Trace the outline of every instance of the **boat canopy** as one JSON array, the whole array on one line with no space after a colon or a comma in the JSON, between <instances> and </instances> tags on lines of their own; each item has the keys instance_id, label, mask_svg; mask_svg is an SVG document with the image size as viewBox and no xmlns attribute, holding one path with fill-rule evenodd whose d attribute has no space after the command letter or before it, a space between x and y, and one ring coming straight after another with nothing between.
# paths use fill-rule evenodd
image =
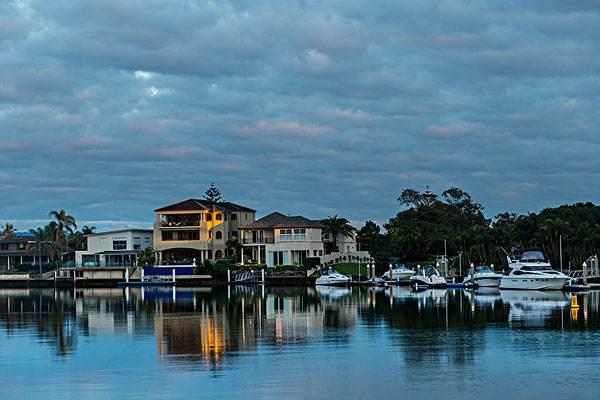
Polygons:
<instances>
[{"instance_id":1,"label":"boat canopy","mask_svg":"<svg viewBox=\"0 0 600 400\"><path fill-rule=\"evenodd\" d=\"M530 251L526 251L521 254L520 260L523 262L542 262L546 260L542 252L537 250L532 250Z\"/></svg>"},{"instance_id":2,"label":"boat canopy","mask_svg":"<svg viewBox=\"0 0 600 400\"><path fill-rule=\"evenodd\" d=\"M476 266L475 269L475 273L489 273L493 272L491 268L489 266L485 265L480 265L482 266Z\"/></svg>"}]
</instances>

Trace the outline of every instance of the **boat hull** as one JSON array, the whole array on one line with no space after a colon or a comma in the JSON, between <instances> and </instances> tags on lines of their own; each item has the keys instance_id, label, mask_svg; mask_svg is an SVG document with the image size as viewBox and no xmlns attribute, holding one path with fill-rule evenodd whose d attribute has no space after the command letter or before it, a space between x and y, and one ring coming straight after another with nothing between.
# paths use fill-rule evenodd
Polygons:
<instances>
[{"instance_id":1,"label":"boat hull","mask_svg":"<svg viewBox=\"0 0 600 400\"><path fill-rule=\"evenodd\" d=\"M531 277L521 276L517 277L509 276L505 276L501 278L500 289L515 290L562 290L570 279L567 277Z\"/></svg>"}]
</instances>

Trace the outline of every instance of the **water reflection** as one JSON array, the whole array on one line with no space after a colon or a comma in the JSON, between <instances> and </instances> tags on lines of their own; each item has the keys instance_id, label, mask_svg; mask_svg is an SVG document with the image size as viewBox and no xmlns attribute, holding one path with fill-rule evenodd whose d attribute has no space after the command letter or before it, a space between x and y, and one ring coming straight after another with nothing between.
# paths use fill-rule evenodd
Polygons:
<instances>
[{"instance_id":1,"label":"water reflection","mask_svg":"<svg viewBox=\"0 0 600 400\"><path fill-rule=\"evenodd\" d=\"M577 296L576 307L572 307L572 295L559 292L501 291L492 289L473 291L430 290L417 293L403 287L383 288L271 288L245 287L186 289L167 288L44 290L0 290L0 328L9 336L25 331L34 333L39 342L50 346L58 357L67 357L77 349L82 337L107 336L137 336L154 338L157 352L162 362L188 365L215 370L221 369L227 359L258 351L262 348L278 348L316 344L349 346L359 327L384 332L403 353L407 362L413 363L451 360L455 363L469 363L486 346L485 337L475 332L500 327L511 329L600 329L598 314L599 297L597 292Z\"/></svg>"}]
</instances>

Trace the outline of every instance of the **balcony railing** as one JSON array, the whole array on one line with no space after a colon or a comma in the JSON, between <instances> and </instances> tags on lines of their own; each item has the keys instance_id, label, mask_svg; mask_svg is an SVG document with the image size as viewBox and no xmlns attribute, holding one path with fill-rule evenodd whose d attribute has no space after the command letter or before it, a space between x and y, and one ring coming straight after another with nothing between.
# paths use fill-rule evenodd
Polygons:
<instances>
[{"instance_id":1,"label":"balcony railing","mask_svg":"<svg viewBox=\"0 0 600 400\"><path fill-rule=\"evenodd\" d=\"M270 244L274 243L274 238L244 238L243 240L243 244Z\"/></svg>"}]
</instances>

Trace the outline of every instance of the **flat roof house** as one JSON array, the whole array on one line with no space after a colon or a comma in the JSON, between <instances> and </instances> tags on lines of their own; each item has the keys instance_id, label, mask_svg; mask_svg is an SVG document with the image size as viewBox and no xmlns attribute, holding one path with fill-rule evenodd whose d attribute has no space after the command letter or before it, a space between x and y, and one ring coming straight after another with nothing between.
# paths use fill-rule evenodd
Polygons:
<instances>
[{"instance_id":1,"label":"flat roof house","mask_svg":"<svg viewBox=\"0 0 600 400\"><path fill-rule=\"evenodd\" d=\"M255 210L230 202L211 202L199 199L189 199L181 202L166 206L155 210L156 220L154 224L154 243L158 256L159 264L192 264L194 258L198 264L208 260L214 261L232 254L227 254L227 241L236 238L240 238L240 232L243 226L255 220Z\"/></svg>"},{"instance_id":2,"label":"flat roof house","mask_svg":"<svg viewBox=\"0 0 600 400\"><path fill-rule=\"evenodd\" d=\"M87 251L75 251L75 265L79 267L122 267L135 265L137 253L147 248L153 248L153 229L123 229L86 235L87 245Z\"/></svg>"},{"instance_id":3,"label":"flat roof house","mask_svg":"<svg viewBox=\"0 0 600 400\"><path fill-rule=\"evenodd\" d=\"M34 237L30 235L17 234L7 237L0 237L0 270L14 270L18 265L25 264L34 264L34 256L38 256L33 254L32 247L34 241ZM44 261L49 261L48 256L43 254Z\"/></svg>"},{"instance_id":4,"label":"flat roof house","mask_svg":"<svg viewBox=\"0 0 600 400\"><path fill-rule=\"evenodd\" d=\"M260 219L245 225L242 232L242 242L244 249L242 263L263 263L270 267L278 265L294 265L303 264L306 257L323 257L324 247L322 236L323 225L319 222L300 216L287 216L278 212L274 212Z\"/></svg>"}]
</instances>

